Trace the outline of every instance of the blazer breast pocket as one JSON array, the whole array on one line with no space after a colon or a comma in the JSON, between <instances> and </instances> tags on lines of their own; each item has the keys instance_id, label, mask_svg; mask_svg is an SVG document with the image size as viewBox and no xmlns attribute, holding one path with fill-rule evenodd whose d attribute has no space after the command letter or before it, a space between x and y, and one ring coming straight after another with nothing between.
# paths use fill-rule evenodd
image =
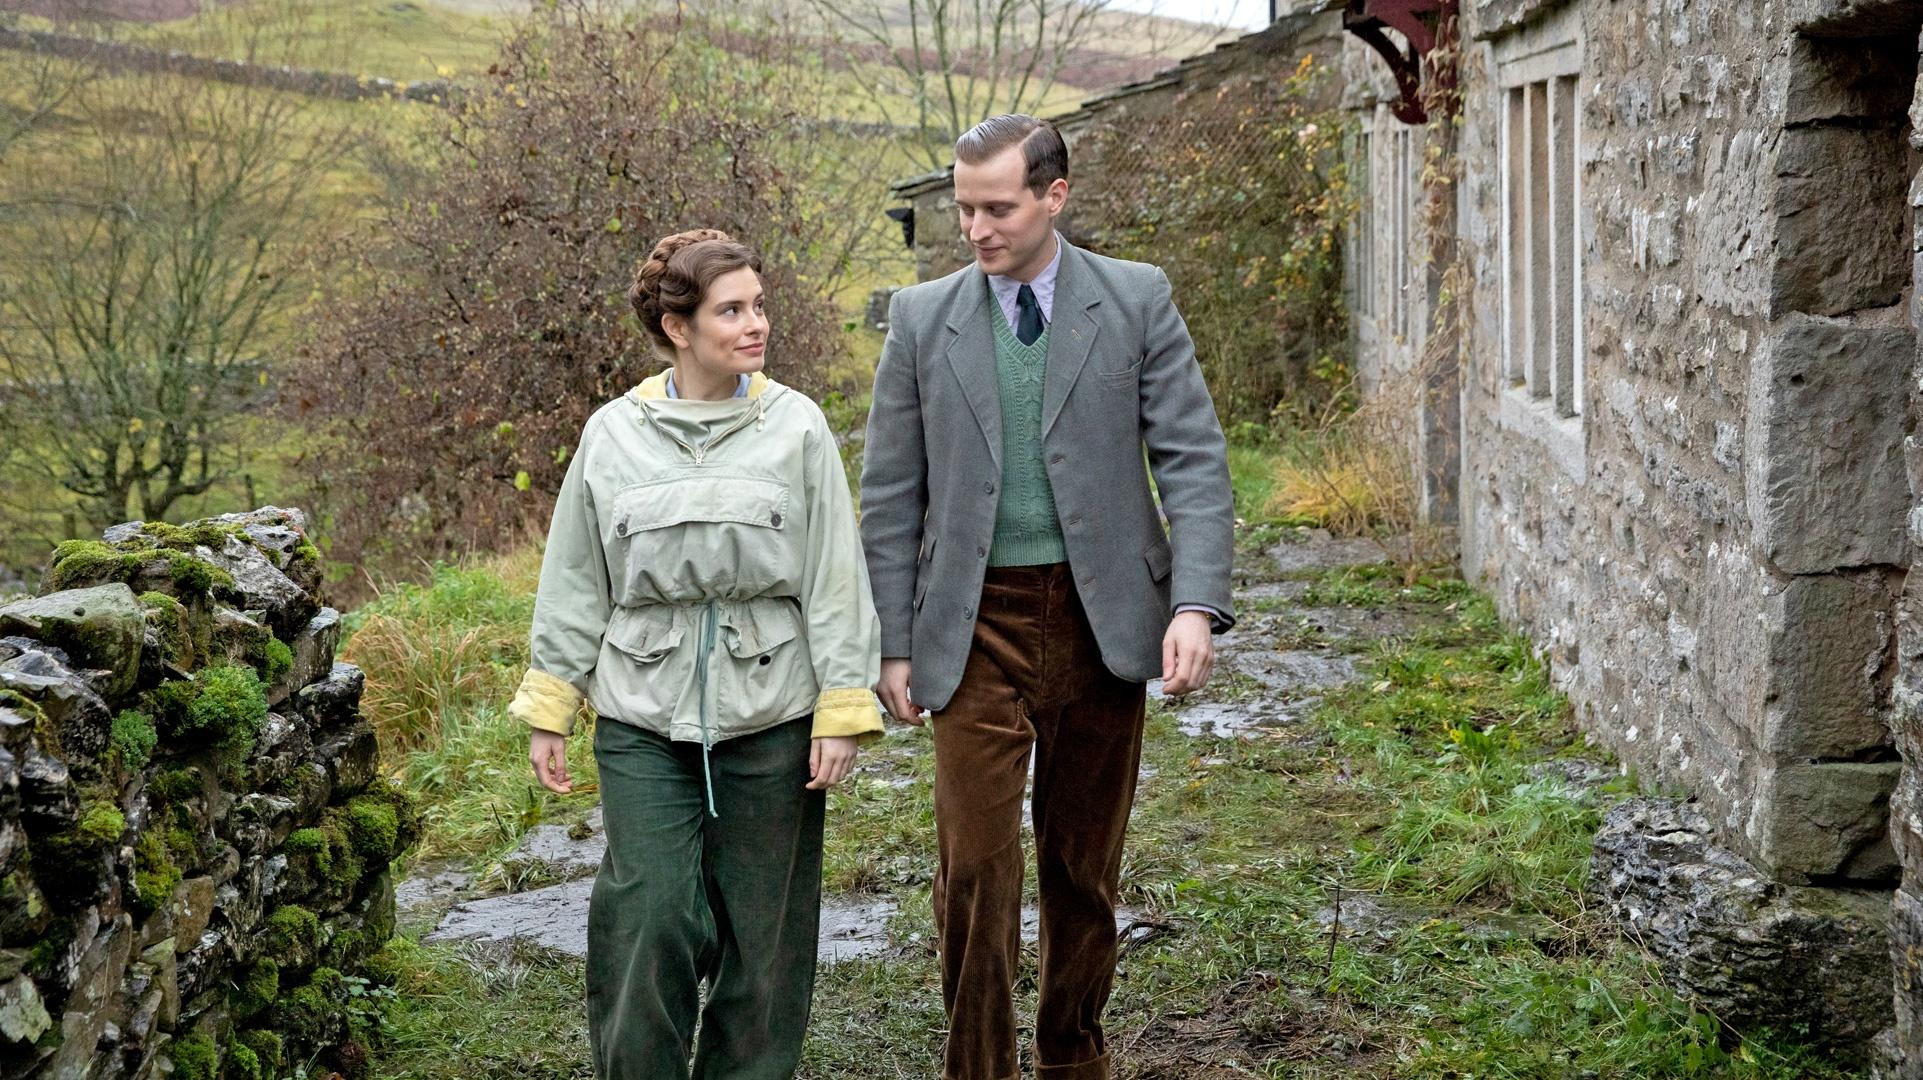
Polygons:
<instances>
[{"instance_id":1,"label":"blazer breast pocket","mask_svg":"<svg viewBox=\"0 0 1923 1080\"><path fill-rule=\"evenodd\" d=\"M1138 358L1135 363L1125 368L1114 370L1097 367L1096 374L1104 384L1116 387L1133 387L1138 381L1143 365L1143 359Z\"/></svg>"}]
</instances>

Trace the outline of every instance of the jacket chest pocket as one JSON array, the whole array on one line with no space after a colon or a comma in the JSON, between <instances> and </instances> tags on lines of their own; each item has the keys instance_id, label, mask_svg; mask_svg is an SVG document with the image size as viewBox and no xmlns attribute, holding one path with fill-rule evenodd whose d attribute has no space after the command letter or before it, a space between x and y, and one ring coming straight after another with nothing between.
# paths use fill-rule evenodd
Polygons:
<instances>
[{"instance_id":1,"label":"jacket chest pocket","mask_svg":"<svg viewBox=\"0 0 1923 1080\"><path fill-rule=\"evenodd\" d=\"M641 603L723 590L760 591L781 579L790 528L790 485L766 476L705 470L627 486L615 495L607 544L610 572L628 602Z\"/></svg>"},{"instance_id":2,"label":"jacket chest pocket","mask_svg":"<svg viewBox=\"0 0 1923 1080\"><path fill-rule=\"evenodd\" d=\"M646 532L683 525L729 523L775 529L782 529L789 499L789 485L771 478L713 473L642 482L623 489L615 497L614 530L616 538L630 538Z\"/></svg>"}]
</instances>

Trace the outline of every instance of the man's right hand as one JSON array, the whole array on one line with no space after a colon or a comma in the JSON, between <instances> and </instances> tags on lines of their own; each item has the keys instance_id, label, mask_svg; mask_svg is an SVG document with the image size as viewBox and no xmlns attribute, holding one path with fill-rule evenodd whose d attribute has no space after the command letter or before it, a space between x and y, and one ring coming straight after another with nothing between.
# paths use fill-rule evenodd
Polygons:
<instances>
[{"instance_id":1,"label":"man's right hand","mask_svg":"<svg viewBox=\"0 0 1923 1080\"><path fill-rule=\"evenodd\" d=\"M911 701L909 689L911 661L905 658L885 659L881 661L880 680L877 693L883 705L895 719L901 722L919 726L923 723L921 709Z\"/></svg>"}]
</instances>

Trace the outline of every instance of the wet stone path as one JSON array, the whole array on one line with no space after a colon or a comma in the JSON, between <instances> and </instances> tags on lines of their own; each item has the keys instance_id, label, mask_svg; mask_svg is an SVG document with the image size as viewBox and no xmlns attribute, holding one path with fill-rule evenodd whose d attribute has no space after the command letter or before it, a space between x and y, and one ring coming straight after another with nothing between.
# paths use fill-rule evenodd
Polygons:
<instances>
[{"instance_id":1,"label":"wet stone path","mask_svg":"<svg viewBox=\"0 0 1923 1080\"><path fill-rule=\"evenodd\" d=\"M1217 638L1218 662L1210 687L1179 701L1160 698L1158 683L1150 686L1151 695L1204 755L1213 739L1287 738L1324 693L1357 679L1359 656L1378 641L1410 635L1436 619L1434 612L1329 603L1316 595L1315 583L1330 572L1382 562L1385 551L1373 542L1333 539L1316 530L1301 530L1257 556L1243 558L1237 570L1238 627ZM530 830L497 871L479 879L456 864L418 865L397 891L402 926L431 929L424 941L531 947L575 958L586 955L586 915L593 879L607 845L599 806L585 821L571 826L543 825ZM887 955L891 949L916 946L890 940L889 928L900 907L895 899L877 894L828 894L824 900L818 956L822 962ZM928 751L926 740L896 728L864 755L856 782L896 787L912 785L914 759ZM1118 934L1153 934L1155 925L1132 910L1117 912ZM1032 907L1024 911L1024 937L1033 941L1036 921ZM515 887L485 889L483 881Z\"/></svg>"}]
</instances>

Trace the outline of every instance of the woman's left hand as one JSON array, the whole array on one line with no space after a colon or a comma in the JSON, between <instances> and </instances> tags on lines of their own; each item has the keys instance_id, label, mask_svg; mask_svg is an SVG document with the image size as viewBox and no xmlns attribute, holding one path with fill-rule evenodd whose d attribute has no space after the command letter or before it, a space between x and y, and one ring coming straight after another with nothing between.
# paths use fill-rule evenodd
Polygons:
<instances>
[{"instance_id":1,"label":"woman's left hand","mask_svg":"<svg viewBox=\"0 0 1923 1080\"><path fill-rule=\"evenodd\" d=\"M838 737L819 737L813 739L810 760L811 781L807 785L808 790L824 790L835 785L848 776L851 771L858 752L856 739L851 736Z\"/></svg>"}]
</instances>

